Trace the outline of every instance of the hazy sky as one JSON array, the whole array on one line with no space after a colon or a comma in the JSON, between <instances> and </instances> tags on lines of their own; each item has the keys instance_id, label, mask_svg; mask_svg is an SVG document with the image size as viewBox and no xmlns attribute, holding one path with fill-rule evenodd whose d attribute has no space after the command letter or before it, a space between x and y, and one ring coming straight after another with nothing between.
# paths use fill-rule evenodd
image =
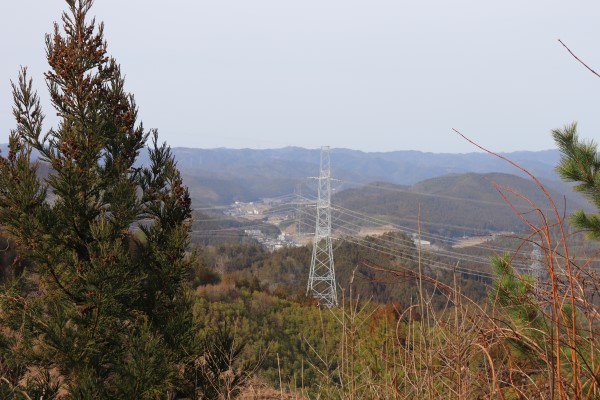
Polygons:
<instances>
[{"instance_id":1,"label":"hazy sky","mask_svg":"<svg viewBox=\"0 0 600 400\"><path fill-rule=\"evenodd\" d=\"M135 94L144 126L159 128L160 137L173 146L251 148L272 148L292 145L313 148L325 145L371 151L414 150L437 152L467 152L476 150L451 131L455 127L483 145L498 151L540 150L554 147L548 131L577 120L583 137L600 138L600 80L589 73L566 52L556 40L560 38L591 66L600 70L600 1L516 0L490 1L472 0L434 1L374 0L170 0L97 0L91 13L104 22L109 51L122 66L128 90ZM20 64L28 66L42 98L47 99L42 73L47 69L43 38L66 5L62 0L0 1L0 143L6 142L12 126L10 80L16 78ZM46 105L47 127L54 122L54 112Z\"/></svg>"}]
</instances>

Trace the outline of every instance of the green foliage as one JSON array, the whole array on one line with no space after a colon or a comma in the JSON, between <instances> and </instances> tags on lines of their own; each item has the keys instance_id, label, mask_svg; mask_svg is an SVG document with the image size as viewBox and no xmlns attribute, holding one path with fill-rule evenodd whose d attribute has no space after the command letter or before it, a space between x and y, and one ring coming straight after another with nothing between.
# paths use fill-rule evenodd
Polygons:
<instances>
[{"instance_id":1,"label":"green foliage","mask_svg":"<svg viewBox=\"0 0 600 400\"><path fill-rule=\"evenodd\" d=\"M0 158L0 222L19 248L20 255L30 261L22 274L15 274L0 290L3 357L0 361L13 391L29 368L39 372L30 377L31 382L45 382L46 389L59 386L74 398L162 398L183 385L180 366L197 351L191 302L186 292L189 264L185 257L191 212L189 196L169 148L159 144L156 131L147 132L136 120L137 110L133 96L125 92L119 66L106 52L102 25L86 18L93 0L68 0L69 11L64 13L62 31L56 23L53 35L46 36L46 47L50 69L45 75L51 101L60 119L59 126L43 133L43 115L38 97L24 68L13 88L15 128L10 134L8 155ZM136 158L151 138L148 167L136 167ZM41 162L50 165L51 173L44 180L37 172ZM23 389L37 396L39 384L32 384ZM33 151L39 154L40 162L32 162ZM131 233L134 226L139 226L139 234Z\"/></svg>"},{"instance_id":2,"label":"green foliage","mask_svg":"<svg viewBox=\"0 0 600 400\"><path fill-rule=\"evenodd\" d=\"M553 138L561 153L561 161L555 169L565 181L578 183L572 189L582 193L596 208L600 210L600 155L597 149L597 144L592 140L580 139L577 132L577 124L573 123L561 129L552 130ZM600 213L587 213L582 210L578 210L571 217L571 221L575 227L586 230L590 238L600 239Z\"/></svg>"},{"instance_id":3,"label":"green foliage","mask_svg":"<svg viewBox=\"0 0 600 400\"><path fill-rule=\"evenodd\" d=\"M491 303L499 313L499 317L513 332L517 332L521 337L507 339L516 355L521 357L522 363L525 359L527 363L540 363L536 353L536 348L543 348L544 335L549 332L549 325L547 317L535 297L534 286L534 278L529 275L517 275L512 267L509 254L491 258L492 267L495 276L489 296Z\"/></svg>"},{"instance_id":4,"label":"green foliage","mask_svg":"<svg viewBox=\"0 0 600 400\"><path fill-rule=\"evenodd\" d=\"M473 366L463 373L476 376L480 373L481 356L475 354L476 347L464 342L468 335L454 329L454 316L450 313L428 327L412 319L399 304L379 305L375 303L345 299L341 307L323 311L314 305L302 305L296 302L280 299L264 292L237 288L222 284L199 288L196 309L203 334L213 338L214 325L225 324L239 335L248 339L242 355L248 360L255 361L264 358L257 373L258 377L275 387L282 385L283 390L313 398L389 398L416 395L410 381L430 377L440 387L435 391L441 396L448 392L445 385L455 377L439 373L455 370L457 356L448 345L449 340L461 347L459 352L462 361ZM479 327L474 326L469 333L468 340L476 340L481 336ZM430 352L428 358L420 358L419 352ZM416 362L416 368L409 365Z\"/></svg>"},{"instance_id":5,"label":"green foliage","mask_svg":"<svg viewBox=\"0 0 600 400\"><path fill-rule=\"evenodd\" d=\"M204 340L204 355L197 361L195 366L198 384L198 388L205 399L235 398L248 383L255 370L262 360L257 360L255 365L247 361L240 362L240 358L248 342L238 340L229 325L225 324L209 331Z\"/></svg>"},{"instance_id":6,"label":"green foliage","mask_svg":"<svg viewBox=\"0 0 600 400\"><path fill-rule=\"evenodd\" d=\"M526 275L516 275L510 261L510 256L507 254L500 257L493 257L491 260L493 271L496 277L493 282L489 296L494 305L502 307L512 316L513 320L522 325L526 324L532 321L537 316L538 305L532 302L533 277Z\"/></svg>"},{"instance_id":7,"label":"green foliage","mask_svg":"<svg viewBox=\"0 0 600 400\"><path fill-rule=\"evenodd\" d=\"M243 358L251 365L260 364L259 376L274 386L278 386L280 372L286 386L299 387L303 381L306 386L314 386L318 380L316 371L309 368L310 364L321 364L318 355L310 348L316 346L320 351L327 352L328 357L337 357L338 327L332 314L324 312L313 306L302 306L296 303L280 299L260 291L251 291L246 288L236 288L222 283L216 286L208 286L201 289L195 305L195 310L203 337L212 337L217 326L226 327L238 337L243 337L248 344L243 350ZM332 336L323 342L323 334Z\"/></svg>"}]
</instances>

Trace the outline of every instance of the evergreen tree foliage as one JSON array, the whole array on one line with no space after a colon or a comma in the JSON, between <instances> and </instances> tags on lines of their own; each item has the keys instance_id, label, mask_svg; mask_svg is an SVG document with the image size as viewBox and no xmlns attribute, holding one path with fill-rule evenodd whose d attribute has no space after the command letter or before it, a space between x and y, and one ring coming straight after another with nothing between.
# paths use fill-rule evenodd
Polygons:
<instances>
[{"instance_id":1,"label":"evergreen tree foliage","mask_svg":"<svg viewBox=\"0 0 600 400\"><path fill-rule=\"evenodd\" d=\"M509 254L492 257L490 261L495 278L492 283L492 289L489 293L490 302L501 312L508 326L515 331L526 332L530 338L537 342L541 341L540 332L547 331L547 325L533 289L535 281L533 276L515 273ZM531 344L512 339L511 343L515 349L524 354L531 353Z\"/></svg>"},{"instance_id":2,"label":"evergreen tree foliage","mask_svg":"<svg viewBox=\"0 0 600 400\"><path fill-rule=\"evenodd\" d=\"M8 154L0 159L0 223L19 247L21 257L30 261L26 268L0 289L0 376L0 398L20 397L19 393L55 393L59 390L73 398L161 398L185 387L183 370L197 351L191 302L185 288L190 266L185 256L191 214L190 198L169 148L159 144L156 131L146 131L137 120L137 109L133 96L125 91L119 65L108 54L102 25L87 17L94 0L67 0L68 10L45 41L50 69L45 75L51 101L60 121L57 127L43 132L44 117L39 99L25 68L13 86L15 129L10 133ZM150 166L140 167L135 161L149 138ZM44 179L37 174L41 162L51 166L51 174Z\"/></svg>"},{"instance_id":3,"label":"evergreen tree foliage","mask_svg":"<svg viewBox=\"0 0 600 400\"><path fill-rule=\"evenodd\" d=\"M248 383L255 370L261 362L259 359L255 365L247 361L239 362L247 342L237 340L233 330L226 324L210 331L204 340L204 356L198 360L195 373L198 377L199 387L204 399L231 399L236 398Z\"/></svg>"},{"instance_id":4,"label":"evergreen tree foliage","mask_svg":"<svg viewBox=\"0 0 600 400\"><path fill-rule=\"evenodd\" d=\"M552 130L552 135L561 153L561 160L556 169L559 174L565 181L578 183L574 186L574 190L581 193L600 211L600 155L597 148L597 144L592 140L580 139L577 132L577 124L573 123L561 129ZM570 219L574 226L586 230L590 238L600 239L600 213L587 213L582 210L577 210Z\"/></svg>"}]
</instances>

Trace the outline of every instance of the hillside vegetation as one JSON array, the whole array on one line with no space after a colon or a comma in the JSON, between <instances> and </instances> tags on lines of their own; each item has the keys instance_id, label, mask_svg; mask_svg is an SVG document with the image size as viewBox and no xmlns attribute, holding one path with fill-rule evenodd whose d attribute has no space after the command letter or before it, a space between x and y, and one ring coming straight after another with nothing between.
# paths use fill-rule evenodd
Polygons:
<instances>
[{"instance_id":1,"label":"hillside vegetation","mask_svg":"<svg viewBox=\"0 0 600 400\"><path fill-rule=\"evenodd\" d=\"M417 217L420 212L422 229L426 232L447 236L459 237L466 235L479 235L497 232L517 232L525 230L527 226L512 207L526 213L532 211L533 207L519 196L527 198L544 210L549 210L550 204L532 181L513 175L497 173L481 174L470 173L433 178L423 181L409 187L383 183L370 184L359 188L345 190L337 193L332 200L333 204L353 211L376 217L416 231L417 225ZM551 196L560 201L560 206L568 212L581 207L581 202L571 196L563 203L563 194L555 190L548 189ZM505 199L499 193L504 193Z\"/></svg>"},{"instance_id":2,"label":"hillside vegetation","mask_svg":"<svg viewBox=\"0 0 600 400\"><path fill-rule=\"evenodd\" d=\"M261 198L278 196L293 193L299 184L305 184L308 177L317 175L319 170L319 151L292 147L280 149L262 150L240 149L173 149L188 184L193 200L198 204L226 204L236 201L255 201ZM331 153L332 176L340 180L340 189L378 181L402 185L411 185L427 179L451 174L500 172L513 174L517 173L514 168L487 154L476 153L466 154L436 154L413 151L400 151L385 153L368 153L345 149L333 149ZM554 182L565 191L553 169L558 159L558 153L554 150L537 152L517 152L507 155L543 178Z\"/></svg>"},{"instance_id":3,"label":"hillside vegetation","mask_svg":"<svg viewBox=\"0 0 600 400\"><path fill-rule=\"evenodd\" d=\"M195 204L228 204L234 201L250 201L293 193L298 184L306 184L306 178L317 175L319 170L319 150L287 147L280 149L256 150L252 149L210 149L174 148L173 151ZM490 155L480 153L458 154L437 154L414 151L402 151L370 153L346 149L333 149L331 153L332 176L340 180L341 189L379 181L402 185L412 185L430 178L445 176L452 174L497 172L513 174L518 173L513 167ZM562 184L554 171L559 155L556 150L533 152L513 152L506 155L552 185L556 185L565 194L570 190ZM139 164L147 165L149 161L144 154L140 154ZM0 145L0 150L6 153L7 145Z\"/></svg>"}]
</instances>

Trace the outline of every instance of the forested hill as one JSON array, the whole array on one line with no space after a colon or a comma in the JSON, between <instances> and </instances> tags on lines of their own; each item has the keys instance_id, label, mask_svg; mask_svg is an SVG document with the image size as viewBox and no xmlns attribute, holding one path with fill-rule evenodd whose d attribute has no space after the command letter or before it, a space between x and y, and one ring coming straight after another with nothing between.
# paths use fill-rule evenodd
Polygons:
<instances>
[{"instance_id":1,"label":"forested hill","mask_svg":"<svg viewBox=\"0 0 600 400\"><path fill-rule=\"evenodd\" d=\"M330 153L332 176L341 179L354 179L362 182L385 181L397 184L413 184L428 178L456 173L474 172L479 173L490 172L519 173L515 168L497 157L483 153L449 154L424 153L419 151L365 152L353 150L332 148ZM303 178L317 175L319 170L320 150L291 147L277 149L260 150L244 149L195 149L177 148L173 149L181 169L191 173L212 171L217 172L223 176L261 176L267 178ZM560 157L556 150L534 152L515 152L503 154L542 178L557 180L554 169Z\"/></svg>"},{"instance_id":2,"label":"forested hill","mask_svg":"<svg viewBox=\"0 0 600 400\"><path fill-rule=\"evenodd\" d=\"M450 236L457 236L488 233L502 231L522 231L527 228L521 219L499 193L498 186L509 201L534 222L538 223L532 210L536 207L547 211L550 207L550 203L534 182L517 176L499 173L481 174L467 173L429 179L410 186L403 186L386 183L376 183L337 192L331 202L336 206L403 226L416 229L420 206L421 225L426 232ZM561 213L566 209L567 213L577 208L587 207L576 198L551 188L547 189ZM535 207L528 204L518 196L524 196L534 203ZM360 218L348 222L361 223Z\"/></svg>"},{"instance_id":3,"label":"forested hill","mask_svg":"<svg viewBox=\"0 0 600 400\"><path fill-rule=\"evenodd\" d=\"M306 177L319 175L320 150L294 147L278 149L255 150L251 149L208 149L174 148L173 152L196 204L228 204L235 200L253 201L261 198L293 193L296 186L305 181ZM519 170L495 156L483 153L449 154L424 153L418 151L368 152L332 148L331 153L331 165L332 177L342 180L342 188L378 181L404 185L411 185L427 179L452 174L501 172L519 175ZM503 154L546 181L559 181L554 169L560 157L557 149L534 152L524 151ZM142 151L139 162L148 163L147 155ZM1 152L6 155L6 145L0 145Z\"/></svg>"},{"instance_id":4,"label":"forested hill","mask_svg":"<svg viewBox=\"0 0 600 400\"><path fill-rule=\"evenodd\" d=\"M261 150L241 149L199 149L177 148L173 149L187 184L196 203L215 204L226 204L236 200L251 201L261 198L293 193L296 186L305 181L306 177L319 175L320 150L287 147L280 149ZM354 150L333 148L331 152L331 163L332 177L342 180L341 188L378 181L409 185L431 178L454 174L472 172L478 173L499 172L518 174L518 170L501 159L488 154L479 153L457 154L439 154L408 151L369 153ZM560 156L556 150L536 152L514 152L505 155L543 179L558 182L554 169Z\"/></svg>"},{"instance_id":5,"label":"forested hill","mask_svg":"<svg viewBox=\"0 0 600 400\"><path fill-rule=\"evenodd\" d=\"M330 151L332 176L342 179L356 178L366 181L387 181L398 184L412 184L432 177L464 172L494 172L517 173L515 168L497 157L483 153L449 154L426 153L417 151L368 152L334 148ZM218 171L224 174L259 175L269 177L303 177L315 175L319 168L320 150L294 147L287 147L279 149L256 150L248 149L201 149L173 148L174 152L181 168L187 171ZM558 151L553 150L534 152L515 152L502 154L543 178L556 179L553 169L559 160Z\"/></svg>"}]
</instances>

